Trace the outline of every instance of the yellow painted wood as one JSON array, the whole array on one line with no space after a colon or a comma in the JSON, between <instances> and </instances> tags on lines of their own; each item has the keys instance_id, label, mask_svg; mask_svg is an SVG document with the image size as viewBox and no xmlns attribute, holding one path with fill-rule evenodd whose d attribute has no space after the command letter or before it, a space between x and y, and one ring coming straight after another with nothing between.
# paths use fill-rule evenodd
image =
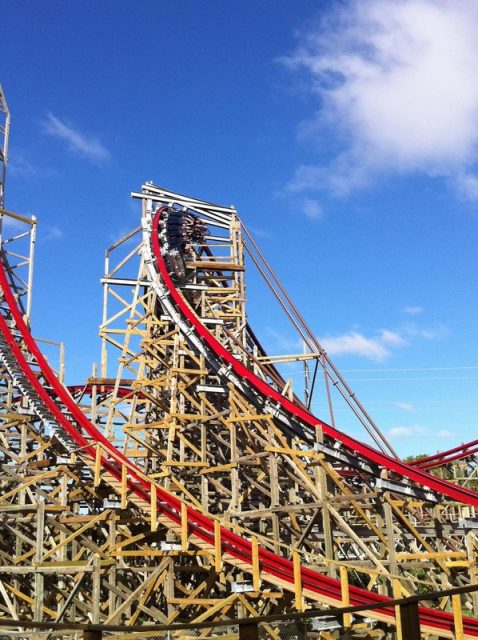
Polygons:
<instances>
[{"instance_id":1,"label":"yellow painted wood","mask_svg":"<svg viewBox=\"0 0 478 640\"><path fill-rule=\"evenodd\" d=\"M340 576L341 588L342 606L346 607L350 606L350 597L348 576L348 572L346 567L340 565ZM343 614L343 624L345 628L350 628L352 623L352 618L350 613Z\"/></svg>"},{"instance_id":2,"label":"yellow painted wood","mask_svg":"<svg viewBox=\"0 0 478 640\"><path fill-rule=\"evenodd\" d=\"M304 609L302 590L301 569L301 562L300 555L298 551L294 550L292 554L293 556L294 583L295 599L295 606L299 611L303 611Z\"/></svg>"},{"instance_id":3,"label":"yellow painted wood","mask_svg":"<svg viewBox=\"0 0 478 640\"><path fill-rule=\"evenodd\" d=\"M157 488L153 483L151 486L151 530L156 532L157 528Z\"/></svg>"},{"instance_id":4,"label":"yellow painted wood","mask_svg":"<svg viewBox=\"0 0 478 640\"><path fill-rule=\"evenodd\" d=\"M259 547L257 538L253 537L251 541L252 547L252 568L253 586L253 590L258 593L260 589L260 576L259 553Z\"/></svg>"},{"instance_id":5,"label":"yellow painted wood","mask_svg":"<svg viewBox=\"0 0 478 640\"><path fill-rule=\"evenodd\" d=\"M452 607L454 620L455 634L455 640L464 640L465 637L463 624L461 602L461 598L459 594L457 594L452 596Z\"/></svg>"},{"instance_id":6,"label":"yellow painted wood","mask_svg":"<svg viewBox=\"0 0 478 640\"><path fill-rule=\"evenodd\" d=\"M219 521L215 519L214 524L214 539L215 555L214 560L216 573L222 571L222 558L221 535L221 526Z\"/></svg>"},{"instance_id":7,"label":"yellow painted wood","mask_svg":"<svg viewBox=\"0 0 478 640\"><path fill-rule=\"evenodd\" d=\"M122 465L121 482L121 509L126 509L127 503L127 469L126 465Z\"/></svg>"},{"instance_id":8,"label":"yellow painted wood","mask_svg":"<svg viewBox=\"0 0 478 640\"><path fill-rule=\"evenodd\" d=\"M96 487L98 486L100 482L101 466L101 449L99 445L97 445L96 448L95 456L94 477L94 486Z\"/></svg>"},{"instance_id":9,"label":"yellow painted wood","mask_svg":"<svg viewBox=\"0 0 478 640\"><path fill-rule=\"evenodd\" d=\"M188 518L187 507L186 503L182 502L181 505L181 549L185 552L188 548L189 543L188 536Z\"/></svg>"},{"instance_id":10,"label":"yellow painted wood","mask_svg":"<svg viewBox=\"0 0 478 640\"><path fill-rule=\"evenodd\" d=\"M393 608L395 609L396 631L396 636L397 640L406 640L408 639L403 637L401 624L400 609L398 605ZM393 578L392 580L393 596L395 600L401 597L401 586L400 582L397 578Z\"/></svg>"}]
</instances>

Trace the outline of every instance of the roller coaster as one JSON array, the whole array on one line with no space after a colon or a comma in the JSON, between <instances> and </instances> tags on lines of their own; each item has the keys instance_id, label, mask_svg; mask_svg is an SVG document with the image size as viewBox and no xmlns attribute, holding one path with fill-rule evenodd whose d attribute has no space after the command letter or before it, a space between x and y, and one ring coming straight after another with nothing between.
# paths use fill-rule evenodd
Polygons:
<instances>
[{"instance_id":1,"label":"roller coaster","mask_svg":"<svg viewBox=\"0 0 478 640\"><path fill-rule=\"evenodd\" d=\"M66 388L61 373L42 352L30 321L36 221L4 209L9 114L0 90L3 124L0 289L0 521L0 619L138 624L205 621L345 605L371 605L397 597L477 583L478 493L475 489L477 440L409 464L401 461L328 356L234 209L175 193L147 181L133 196L138 203L139 225L107 249L103 278L103 316L100 323L101 361L87 381ZM247 320L245 273L255 267L304 343L304 354L269 357ZM420 630L425 638L478 638L478 597L470 594L460 601L444 598L438 606L420 607ZM401 637L392 606L345 619L343 628L315 632L323 638L376 638ZM354 438L336 425L334 398L338 397L365 432L364 439ZM316 418L309 406L318 371L322 378L329 419ZM281 363L302 362L306 375L301 395L284 376ZM11 637L26 637L12 622ZM308 364L315 367L311 386Z\"/></svg>"}]
</instances>

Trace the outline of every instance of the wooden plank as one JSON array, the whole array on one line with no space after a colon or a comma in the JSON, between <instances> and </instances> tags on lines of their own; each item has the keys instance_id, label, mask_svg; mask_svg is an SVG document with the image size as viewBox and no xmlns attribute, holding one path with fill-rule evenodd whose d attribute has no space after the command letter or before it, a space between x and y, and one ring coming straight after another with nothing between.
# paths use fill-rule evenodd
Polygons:
<instances>
[{"instance_id":1,"label":"wooden plank","mask_svg":"<svg viewBox=\"0 0 478 640\"><path fill-rule=\"evenodd\" d=\"M292 553L293 559L294 586L295 600L295 606L298 611L303 611L304 607L302 591L301 568L301 560L300 555L298 551L294 550Z\"/></svg>"},{"instance_id":2,"label":"wooden plank","mask_svg":"<svg viewBox=\"0 0 478 640\"><path fill-rule=\"evenodd\" d=\"M254 536L251 540L252 550L252 569L253 585L253 589L255 592L259 592L261 583L260 576L259 551L259 547L257 537Z\"/></svg>"},{"instance_id":3,"label":"wooden plank","mask_svg":"<svg viewBox=\"0 0 478 640\"><path fill-rule=\"evenodd\" d=\"M188 515L187 506L185 502L181 502L181 550L186 551L189 545L188 534Z\"/></svg>"},{"instance_id":4,"label":"wooden plank","mask_svg":"<svg viewBox=\"0 0 478 640\"><path fill-rule=\"evenodd\" d=\"M127 506L127 475L128 471L126 465L123 464L121 470L121 510L125 510Z\"/></svg>"},{"instance_id":5,"label":"wooden plank","mask_svg":"<svg viewBox=\"0 0 478 640\"><path fill-rule=\"evenodd\" d=\"M150 520L151 526L151 531L156 531L158 526L157 519L157 488L155 484L151 484L151 496L150 500L151 512Z\"/></svg>"},{"instance_id":6,"label":"wooden plank","mask_svg":"<svg viewBox=\"0 0 478 640\"><path fill-rule=\"evenodd\" d=\"M350 596L348 575L348 571L346 567L340 565L340 574L341 590L342 606L346 607L350 606ZM343 616L343 626L347 629L351 627L352 621L352 617L350 613L345 613Z\"/></svg>"},{"instance_id":7,"label":"wooden plank","mask_svg":"<svg viewBox=\"0 0 478 640\"><path fill-rule=\"evenodd\" d=\"M455 640L464 640L465 637L464 632L461 603L461 596L458 594L452 596L452 606L454 622Z\"/></svg>"},{"instance_id":8,"label":"wooden plank","mask_svg":"<svg viewBox=\"0 0 478 640\"><path fill-rule=\"evenodd\" d=\"M222 556L221 533L221 526L219 521L215 519L214 524L214 548L215 554L214 559L216 573L222 572L223 561Z\"/></svg>"},{"instance_id":9,"label":"wooden plank","mask_svg":"<svg viewBox=\"0 0 478 640\"><path fill-rule=\"evenodd\" d=\"M98 444L96 447L95 455L94 476L94 487L96 487L100 484L101 464L101 448Z\"/></svg>"}]
</instances>

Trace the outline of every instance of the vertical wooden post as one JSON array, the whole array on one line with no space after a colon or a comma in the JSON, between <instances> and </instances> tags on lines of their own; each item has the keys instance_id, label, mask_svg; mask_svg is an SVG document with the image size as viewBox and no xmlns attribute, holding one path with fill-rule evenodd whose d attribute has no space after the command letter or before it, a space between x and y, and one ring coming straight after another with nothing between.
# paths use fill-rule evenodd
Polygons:
<instances>
[{"instance_id":1,"label":"vertical wooden post","mask_svg":"<svg viewBox=\"0 0 478 640\"><path fill-rule=\"evenodd\" d=\"M122 510L126 509L127 505L127 466L123 463L121 470L121 508Z\"/></svg>"},{"instance_id":2,"label":"vertical wooden post","mask_svg":"<svg viewBox=\"0 0 478 640\"><path fill-rule=\"evenodd\" d=\"M253 622L249 623L244 623L239 625L239 640L258 640L259 636L259 631L258 624Z\"/></svg>"},{"instance_id":3,"label":"vertical wooden post","mask_svg":"<svg viewBox=\"0 0 478 640\"><path fill-rule=\"evenodd\" d=\"M294 585L295 593L295 606L299 611L303 611L304 607L303 606L302 585L301 572L301 561L299 552L295 549L293 553Z\"/></svg>"},{"instance_id":4,"label":"vertical wooden post","mask_svg":"<svg viewBox=\"0 0 478 640\"><path fill-rule=\"evenodd\" d=\"M44 577L41 569L37 567L34 576L34 612L34 621L40 621L43 619L44 583ZM37 509L37 522L35 558L36 563L40 564L43 556L44 540L45 510L45 504L42 499L38 504Z\"/></svg>"},{"instance_id":5,"label":"vertical wooden post","mask_svg":"<svg viewBox=\"0 0 478 640\"><path fill-rule=\"evenodd\" d=\"M85 630L83 633L83 640L102 640L102 631L100 630Z\"/></svg>"},{"instance_id":6,"label":"vertical wooden post","mask_svg":"<svg viewBox=\"0 0 478 640\"><path fill-rule=\"evenodd\" d=\"M464 640L464 631L462 615L461 602L461 598L459 594L457 594L452 596L452 605L454 621L455 640Z\"/></svg>"},{"instance_id":7,"label":"vertical wooden post","mask_svg":"<svg viewBox=\"0 0 478 640\"><path fill-rule=\"evenodd\" d=\"M251 547L252 557L252 568L253 586L253 590L258 593L260 589L260 577L259 554L258 540L254 536L251 541L252 549Z\"/></svg>"},{"instance_id":8,"label":"vertical wooden post","mask_svg":"<svg viewBox=\"0 0 478 640\"><path fill-rule=\"evenodd\" d=\"M100 484L101 462L101 449L100 445L96 445L95 459L94 476L94 487L96 487Z\"/></svg>"},{"instance_id":9,"label":"vertical wooden post","mask_svg":"<svg viewBox=\"0 0 478 640\"><path fill-rule=\"evenodd\" d=\"M394 608L395 610L396 632L396 636L397 640L407 640L403 635L402 631L400 611L400 608L397 604ZM400 581L396 578L393 578L392 580L393 598L396 599L400 598L402 594Z\"/></svg>"},{"instance_id":10,"label":"vertical wooden post","mask_svg":"<svg viewBox=\"0 0 478 640\"><path fill-rule=\"evenodd\" d=\"M420 624L419 619L418 603L415 602L399 605L400 631L400 635L397 633L398 640L421 640ZM397 626L397 632L398 630L398 624Z\"/></svg>"},{"instance_id":11,"label":"vertical wooden post","mask_svg":"<svg viewBox=\"0 0 478 640\"><path fill-rule=\"evenodd\" d=\"M222 556L221 533L221 526L219 521L215 519L214 524L214 534L215 540L214 544L215 548L215 556L214 560L215 566L215 570L218 574L222 569Z\"/></svg>"},{"instance_id":12,"label":"vertical wooden post","mask_svg":"<svg viewBox=\"0 0 478 640\"><path fill-rule=\"evenodd\" d=\"M346 607L350 606L350 596L349 589L348 572L346 567L340 565L341 596L342 600L342 606ZM343 626L347 629L351 627L352 621L352 617L350 613L345 613L343 616Z\"/></svg>"},{"instance_id":13,"label":"vertical wooden post","mask_svg":"<svg viewBox=\"0 0 478 640\"><path fill-rule=\"evenodd\" d=\"M151 487L151 531L157 531L157 490L156 485L152 484Z\"/></svg>"},{"instance_id":14,"label":"vertical wooden post","mask_svg":"<svg viewBox=\"0 0 478 640\"><path fill-rule=\"evenodd\" d=\"M93 624L98 624L100 620L101 580L101 563L99 555L94 554L93 563L92 586L91 601L92 599L92 620Z\"/></svg>"},{"instance_id":15,"label":"vertical wooden post","mask_svg":"<svg viewBox=\"0 0 478 640\"><path fill-rule=\"evenodd\" d=\"M188 538L188 516L187 507L186 503L182 502L181 505L181 547L182 551L187 551L189 543Z\"/></svg>"},{"instance_id":16,"label":"vertical wooden post","mask_svg":"<svg viewBox=\"0 0 478 640\"><path fill-rule=\"evenodd\" d=\"M395 533L394 528L393 515L391 506L387 499L391 496L387 491L384 495L383 507L384 511L386 536L388 544L388 550L389 570L392 575L398 575L398 565L396 555ZM382 472L381 477L386 479L389 475L385 472Z\"/></svg>"},{"instance_id":17,"label":"vertical wooden post","mask_svg":"<svg viewBox=\"0 0 478 640\"><path fill-rule=\"evenodd\" d=\"M469 578L471 584L476 584L478 581L478 564L474 544L475 537L473 532L470 531L466 534L465 541L469 566ZM478 616L478 592L475 591L470 594L473 602L473 612L475 616Z\"/></svg>"},{"instance_id":18,"label":"vertical wooden post","mask_svg":"<svg viewBox=\"0 0 478 640\"><path fill-rule=\"evenodd\" d=\"M316 467L316 480L322 502L322 519L324 536L325 550L325 555L327 559L334 560L333 529L333 524L328 506L329 490L329 481L325 469L322 467ZM336 578L336 565L331 562L328 565L328 575L333 578ZM321 428L317 426L316 431L316 440L319 444L323 442L323 434Z\"/></svg>"}]
</instances>

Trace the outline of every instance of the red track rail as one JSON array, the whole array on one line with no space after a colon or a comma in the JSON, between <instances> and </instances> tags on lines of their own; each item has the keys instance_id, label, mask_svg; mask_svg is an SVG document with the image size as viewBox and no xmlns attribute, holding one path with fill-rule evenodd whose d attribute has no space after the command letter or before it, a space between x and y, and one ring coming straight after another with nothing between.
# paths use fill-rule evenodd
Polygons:
<instances>
[{"instance_id":1,"label":"red track rail","mask_svg":"<svg viewBox=\"0 0 478 640\"><path fill-rule=\"evenodd\" d=\"M0 285L14 321L29 354L33 356L46 382L53 390L49 393L42 385L22 351L5 319L0 315L0 329L23 373L58 423L75 441L82 450L82 454L95 459L95 444L101 444L107 452L111 452L112 458L128 465L128 489L149 506L152 485L133 464L102 435L78 407L64 386L60 383L39 349L24 321L8 283L4 266L0 262ZM340 582L302 566L301 573L303 589L316 594L340 604L342 600ZM294 582L293 562L260 547L259 552L260 568L266 580L268 574L292 586ZM223 552L252 565L252 546L249 540L221 526L221 543ZM188 506L187 511L189 532L214 547L214 519ZM438 635L445 633L448 637L454 632L453 616L445 612L420 607L420 624L435 630ZM157 510L176 524L181 523L181 500L158 486L157 491ZM354 605L365 605L388 601L386 597L352 586L350 590L350 602ZM102 457L102 469L121 481L121 466ZM478 619L464 618L465 636L472 638L478 637ZM391 607L381 611L393 622L395 610ZM62 406L67 409L76 425L66 417L62 410ZM158 246L158 267L162 264ZM92 439L87 440L85 433ZM275 393L265 385L269 391Z\"/></svg>"},{"instance_id":2,"label":"red track rail","mask_svg":"<svg viewBox=\"0 0 478 640\"><path fill-rule=\"evenodd\" d=\"M478 507L478 493L474 491L460 487L435 477L427 473L378 451L372 447L361 442L332 427L316 417L304 408L299 407L278 392L248 369L223 347L202 323L193 310L175 286L170 276L159 247L158 227L161 215L168 207L160 207L153 218L152 233L152 248L162 278L181 312L193 326L199 336L206 342L216 355L224 359L234 370L238 376L247 380L257 391L275 401L288 413L298 418L306 424L313 427L320 426L325 434L333 439L341 442L354 453L397 474L401 477L405 477L429 488L438 493L454 500Z\"/></svg>"},{"instance_id":3,"label":"red track rail","mask_svg":"<svg viewBox=\"0 0 478 640\"><path fill-rule=\"evenodd\" d=\"M454 461L461 460L478 453L478 440L474 440L469 442L441 452L415 460L412 465L424 469L430 469L439 467Z\"/></svg>"}]
</instances>

